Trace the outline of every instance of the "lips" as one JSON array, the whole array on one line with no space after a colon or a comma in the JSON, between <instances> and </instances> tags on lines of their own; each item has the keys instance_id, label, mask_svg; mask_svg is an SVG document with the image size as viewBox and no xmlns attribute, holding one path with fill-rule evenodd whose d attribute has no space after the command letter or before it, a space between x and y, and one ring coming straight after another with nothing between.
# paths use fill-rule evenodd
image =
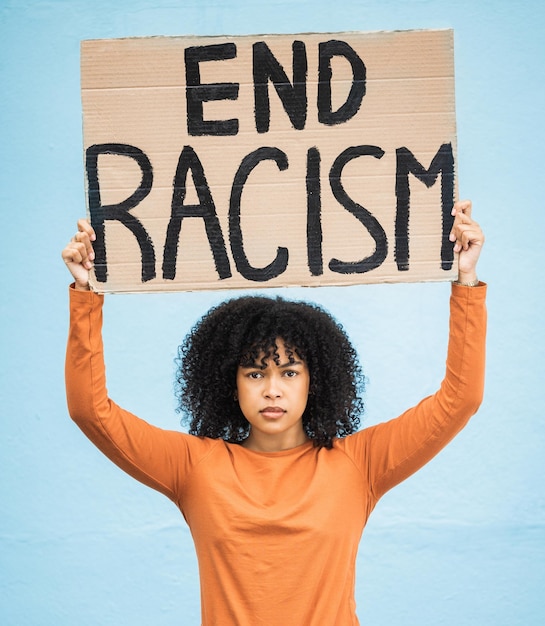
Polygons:
<instances>
[{"instance_id":1,"label":"lips","mask_svg":"<svg viewBox=\"0 0 545 626\"><path fill-rule=\"evenodd\" d=\"M284 415L285 410L280 407L274 406L269 406L271 407L266 407L259 412L266 418L271 419L275 419L280 417Z\"/></svg>"}]
</instances>

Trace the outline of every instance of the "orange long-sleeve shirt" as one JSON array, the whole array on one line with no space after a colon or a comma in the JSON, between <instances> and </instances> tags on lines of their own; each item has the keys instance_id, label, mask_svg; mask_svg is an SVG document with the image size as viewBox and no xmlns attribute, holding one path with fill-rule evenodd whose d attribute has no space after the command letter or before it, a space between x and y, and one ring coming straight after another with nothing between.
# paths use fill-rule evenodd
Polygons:
<instances>
[{"instance_id":1,"label":"orange long-sleeve shirt","mask_svg":"<svg viewBox=\"0 0 545 626\"><path fill-rule=\"evenodd\" d=\"M354 596L355 559L362 531L373 508L384 493L420 468L451 440L478 408L483 394L486 320L485 300L486 286L470 288L453 285L446 375L438 392L393 420L363 430L345 438L336 440L331 450L315 448L310 442L289 450L273 453L254 452L236 444L158 429L117 406L107 395L101 333L103 298L91 292L70 291L71 321L66 364L67 397L70 415L88 437L105 455L133 477L165 494L178 505L192 532L199 563L203 626L357 626Z\"/></svg>"}]
</instances>

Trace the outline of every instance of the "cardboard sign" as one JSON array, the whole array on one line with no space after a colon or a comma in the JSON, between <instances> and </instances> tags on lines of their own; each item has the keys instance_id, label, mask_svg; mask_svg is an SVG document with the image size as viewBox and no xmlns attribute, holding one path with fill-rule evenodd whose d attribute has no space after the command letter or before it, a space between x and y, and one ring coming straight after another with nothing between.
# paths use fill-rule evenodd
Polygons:
<instances>
[{"instance_id":1,"label":"cardboard sign","mask_svg":"<svg viewBox=\"0 0 545 626\"><path fill-rule=\"evenodd\" d=\"M452 222L450 213L456 193L453 31L423 31L219 37L159 37L81 42L81 73L88 214L97 234L93 288L100 292L157 291L450 280L457 274L448 235Z\"/></svg>"}]
</instances>

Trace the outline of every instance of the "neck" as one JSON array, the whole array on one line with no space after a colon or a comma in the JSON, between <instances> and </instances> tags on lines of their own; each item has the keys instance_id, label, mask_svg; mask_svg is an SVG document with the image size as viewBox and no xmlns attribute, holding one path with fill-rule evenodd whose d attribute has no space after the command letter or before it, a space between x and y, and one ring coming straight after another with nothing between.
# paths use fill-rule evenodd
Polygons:
<instances>
[{"instance_id":1,"label":"neck","mask_svg":"<svg viewBox=\"0 0 545 626\"><path fill-rule=\"evenodd\" d=\"M284 433L278 436L264 435L256 433L251 430L247 438L242 444L242 446L253 451L264 452L279 452L297 447L310 440L304 431L296 433L291 433L288 435Z\"/></svg>"}]
</instances>

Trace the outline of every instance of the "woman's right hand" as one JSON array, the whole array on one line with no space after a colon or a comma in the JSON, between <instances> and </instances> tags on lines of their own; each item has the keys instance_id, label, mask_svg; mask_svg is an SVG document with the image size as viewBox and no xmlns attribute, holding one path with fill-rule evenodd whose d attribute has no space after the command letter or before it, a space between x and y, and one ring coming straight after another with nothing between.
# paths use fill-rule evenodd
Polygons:
<instances>
[{"instance_id":1,"label":"woman's right hand","mask_svg":"<svg viewBox=\"0 0 545 626\"><path fill-rule=\"evenodd\" d=\"M91 242L96 239L94 230L86 219L80 219L77 224L78 230L76 234L62 251L62 257L65 263L73 277L75 282L75 288L79 290L89 290L89 270L92 269L95 256Z\"/></svg>"}]
</instances>

